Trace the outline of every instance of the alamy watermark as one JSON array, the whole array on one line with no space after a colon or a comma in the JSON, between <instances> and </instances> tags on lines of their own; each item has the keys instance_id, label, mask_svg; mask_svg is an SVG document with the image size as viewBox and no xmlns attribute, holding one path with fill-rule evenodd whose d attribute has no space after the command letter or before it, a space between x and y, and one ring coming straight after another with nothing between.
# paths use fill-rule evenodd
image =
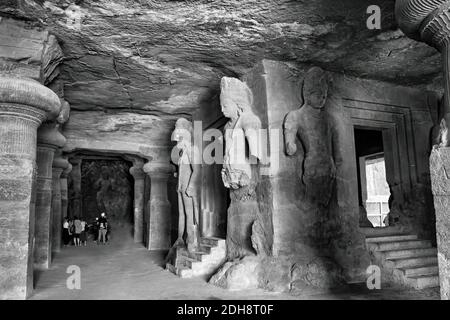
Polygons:
<instances>
[{"instance_id":1,"label":"alamy watermark","mask_svg":"<svg viewBox=\"0 0 450 320\"><path fill-rule=\"evenodd\" d=\"M279 155L282 150L282 146L280 146L280 138L282 133L280 129L245 129L241 128L229 129L225 129L224 135L220 129L211 128L203 131L202 121L194 121L192 131L188 129L178 128L172 133L172 141L178 141L177 145L172 149L171 156L172 163L178 163L180 155L180 151L188 152L190 164L201 164L211 165L215 164L235 166L236 167L261 164L261 175L269 175L271 171L279 169Z\"/></svg>"},{"instance_id":2,"label":"alamy watermark","mask_svg":"<svg viewBox=\"0 0 450 320\"><path fill-rule=\"evenodd\" d=\"M367 19L366 24L366 25L369 30L380 30L381 28L381 8L377 5L371 5L367 8L366 13L370 15Z\"/></svg>"},{"instance_id":3,"label":"alamy watermark","mask_svg":"<svg viewBox=\"0 0 450 320\"><path fill-rule=\"evenodd\" d=\"M75 265L71 265L67 267L66 272L66 273L70 274L66 281L66 285L69 290L73 290L75 289L80 290L81 288L81 270L79 266Z\"/></svg>"},{"instance_id":4,"label":"alamy watermark","mask_svg":"<svg viewBox=\"0 0 450 320\"><path fill-rule=\"evenodd\" d=\"M381 270L379 266L375 265L371 265L367 268L366 273L368 277L366 281L367 288L370 290L380 290L381 288Z\"/></svg>"}]
</instances>

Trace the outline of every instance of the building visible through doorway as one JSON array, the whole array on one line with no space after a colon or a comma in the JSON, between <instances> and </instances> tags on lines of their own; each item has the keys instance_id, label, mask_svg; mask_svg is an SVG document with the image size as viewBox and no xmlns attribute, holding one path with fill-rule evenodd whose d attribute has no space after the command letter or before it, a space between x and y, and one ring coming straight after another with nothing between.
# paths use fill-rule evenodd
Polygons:
<instances>
[{"instance_id":1,"label":"building visible through doorway","mask_svg":"<svg viewBox=\"0 0 450 320\"><path fill-rule=\"evenodd\" d=\"M388 225L389 202L390 192L386 176L385 158L384 153L382 131L363 128L355 128L355 145L358 175L358 185L359 205L364 217L367 218L360 222L364 227L387 227Z\"/></svg>"}]
</instances>

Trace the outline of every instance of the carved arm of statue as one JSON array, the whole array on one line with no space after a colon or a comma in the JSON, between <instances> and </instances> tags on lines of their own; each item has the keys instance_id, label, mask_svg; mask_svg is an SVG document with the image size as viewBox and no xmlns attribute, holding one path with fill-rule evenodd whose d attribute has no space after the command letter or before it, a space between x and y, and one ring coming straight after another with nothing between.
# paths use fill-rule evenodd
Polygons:
<instances>
[{"instance_id":1,"label":"carved arm of statue","mask_svg":"<svg viewBox=\"0 0 450 320\"><path fill-rule=\"evenodd\" d=\"M298 130L299 122L300 110L295 110L288 113L285 117L283 125L284 142L286 153L290 156L294 156L297 151L297 146L296 142Z\"/></svg>"},{"instance_id":2,"label":"carved arm of statue","mask_svg":"<svg viewBox=\"0 0 450 320\"><path fill-rule=\"evenodd\" d=\"M252 163L256 163L255 159L263 160L263 152L262 154L263 149L262 142L263 140L261 136L261 126L262 128L261 122L258 117L252 114L243 115L243 128L245 137L247 140L249 148L249 158Z\"/></svg>"},{"instance_id":3,"label":"carved arm of statue","mask_svg":"<svg viewBox=\"0 0 450 320\"><path fill-rule=\"evenodd\" d=\"M198 191L201 181L201 164L200 162L198 150L194 147L193 146L193 151L188 155L189 159L190 166L192 171L188 184L186 191L186 193L188 196L193 198L198 196Z\"/></svg>"}]
</instances>

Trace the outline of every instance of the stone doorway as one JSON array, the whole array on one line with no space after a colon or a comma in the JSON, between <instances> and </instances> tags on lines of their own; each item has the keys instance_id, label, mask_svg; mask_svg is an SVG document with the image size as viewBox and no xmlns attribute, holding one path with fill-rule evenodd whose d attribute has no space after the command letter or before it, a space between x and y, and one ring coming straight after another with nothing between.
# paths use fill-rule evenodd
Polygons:
<instances>
[{"instance_id":1,"label":"stone doorway","mask_svg":"<svg viewBox=\"0 0 450 320\"><path fill-rule=\"evenodd\" d=\"M386 162L382 130L362 127L354 127L355 149L355 153L358 182L358 201L360 212L360 227L370 227L381 228L390 226L388 220L390 192L386 170Z\"/></svg>"},{"instance_id":2,"label":"stone doorway","mask_svg":"<svg viewBox=\"0 0 450 320\"><path fill-rule=\"evenodd\" d=\"M90 224L94 224L96 219L102 212L106 213L111 229L111 235L119 235L128 238L122 240L129 240L133 238L134 212L133 208L134 190L134 181L133 177L130 173L130 168L134 165L120 156L93 154L79 154L70 159L75 165L68 178L68 216L73 218L75 216L82 217ZM94 239L93 233L90 240Z\"/></svg>"}]
</instances>

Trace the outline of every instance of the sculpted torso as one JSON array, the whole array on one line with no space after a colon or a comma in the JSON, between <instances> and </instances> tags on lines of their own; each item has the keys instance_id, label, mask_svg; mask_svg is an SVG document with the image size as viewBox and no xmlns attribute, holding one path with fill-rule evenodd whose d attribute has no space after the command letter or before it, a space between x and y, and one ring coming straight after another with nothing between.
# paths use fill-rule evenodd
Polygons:
<instances>
[{"instance_id":1,"label":"sculpted torso","mask_svg":"<svg viewBox=\"0 0 450 320\"><path fill-rule=\"evenodd\" d=\"M256 163L256 158L260 158L258 147L258 131L261 127L261 122L253 113L242 114L238 119L229 121L225 127L225 150L223 170L222 173L223 181L226 187L235 189L250 184L251 175L251 165Z\"/></svg>"}]
</instances>

